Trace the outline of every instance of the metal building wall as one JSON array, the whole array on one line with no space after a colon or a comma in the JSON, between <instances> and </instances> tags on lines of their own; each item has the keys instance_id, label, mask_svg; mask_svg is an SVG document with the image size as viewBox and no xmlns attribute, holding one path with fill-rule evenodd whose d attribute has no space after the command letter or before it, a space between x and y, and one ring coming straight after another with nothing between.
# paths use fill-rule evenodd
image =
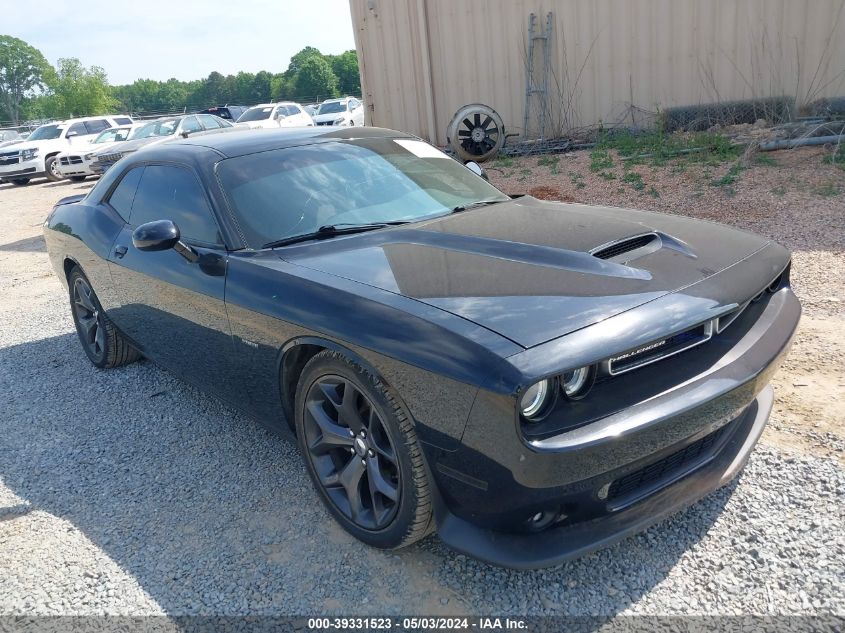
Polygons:
<instances>
[{"instance_id":1,"label":"metal building wall","mask_svg":"<svg viewBox=\"0 0 845 633\"><path fill-rule=\"evenodd\" d=\"M487 103L501 114L508 132L523 133L527 25L530 12L536 15L541 29L547 12L553 12L550 100L554 107L546 125L562 130L598 124L642 124L659 108L786 95L795 96L800 104L824 96L845 96L845 0L350 0L364 94L370 124L408 131L443 145L447 125L458 107L473 102ZM528 137L538 134L538 117L531 116Z\"/></svg>"}]
</instances>

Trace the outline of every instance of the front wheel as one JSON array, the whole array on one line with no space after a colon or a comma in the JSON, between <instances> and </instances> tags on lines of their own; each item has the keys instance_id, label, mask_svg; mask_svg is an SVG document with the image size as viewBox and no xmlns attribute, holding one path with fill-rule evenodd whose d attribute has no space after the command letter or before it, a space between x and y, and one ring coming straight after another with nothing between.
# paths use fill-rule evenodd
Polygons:
<instances>
[{"instance_id":1,"label":"front wheel","mask_svg":"<svg viewBox=\"0 0 845 633\"><path fill-rule=\"evenodd\" d=\"M47 179L51 181L60 181L64 179L63 175L59 172L58 165L58 161L56 156L51 156L46 159L45 164L45 174Z\"/></svg>"},{"instance_id":2,"label":"front wheel","mask_svg":"<svg viewBox=\"0 0 845 633\"><path fill-rule=\"evenodd\" d=\"M428 478L413 425L405 411L380 381L364 369L338 353L326 350L316 355L306 364L298 384L294 411L298 441L310 476L327 508L346 531L365 543L378 548L393 549L409 545L425 536L431 526L432 504Z\"/></svg>"},{"instance_id":3,"label":"front wheel","mask_svg":"<svg viewBox=\"0 0 845 633\"><path fill-rule=\"evenodd\" d=\"M69 277L69 291L73 319L82 346L90 361L97 367L103 369L118 367L132 362L140 358L140 354L113 325L103 309L88 280L77 266L72 271Z\"/></svg>"}]
</instances>

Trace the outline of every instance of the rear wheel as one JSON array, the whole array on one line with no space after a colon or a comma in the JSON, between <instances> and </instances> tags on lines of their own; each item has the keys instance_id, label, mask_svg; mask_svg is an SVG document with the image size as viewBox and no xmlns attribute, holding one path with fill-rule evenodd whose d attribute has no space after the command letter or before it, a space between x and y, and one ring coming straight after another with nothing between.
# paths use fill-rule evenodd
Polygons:
<instances>
[{"instance_id":1,"label":"rear wheel","mask_svg":"<svg viewBox=\"0 0 845 633\"><path fill-rule=\"evenodd\" d=\"M100 304L88 280L77 266L72 271L69 277L69 291L73 319L81 344L90 361L98 368L113 368L130 363L140 358L139 354L113 325Z\"/></svg>"},{"instance_id":2,"label":"rear wheel","mask_svg":"<svg viewBox=\"0 0 845 633\"><path fill-rule=\"evenodd\" d=\"M64 179L62 175L58 169L58 161L56 156L51 156L46 159L45 164L45 174L47 179L51 181L59 181Z\"/></svg>"},{"instance_id":3,"label":"rear wheel","mask_svg":"<svg viewBox=\"0 0 845 633\"><path fill-rule=\"evenodd\" d=\"M404 410L381 382L361 367L341 355L331 351L323 351L306 363L298 384L295 407L295 418L298 441L310 476L328 509L345 530L360 540L374 547L392 549L409 545L427 534L431 524L432 506L428 479L413 425Z\"/></svg>"},{"instance_id":4,"label":"rear wheel","mask_svg":"<svg viewBox=\"0 0 845 633\"><path fill-rule=\"evenodd\" d=\"M30 181L30 179L28 178L18 178L10 180L12 183L17 186L23 186L27 185Z\"/></svg>"}]
</instances>

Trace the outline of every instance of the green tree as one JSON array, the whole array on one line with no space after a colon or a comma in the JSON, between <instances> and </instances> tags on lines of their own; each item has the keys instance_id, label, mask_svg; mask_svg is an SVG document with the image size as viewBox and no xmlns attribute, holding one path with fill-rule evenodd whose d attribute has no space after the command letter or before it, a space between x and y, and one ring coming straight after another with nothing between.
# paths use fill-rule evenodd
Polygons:
<instances>
[{"instance_id":1,"label":"green tree","mask_svg":"<svg viewBox=\"0 0 845 633\"><path fill-rule=\"evenodd\" d=\"M49 83L53 98L49 100L48 115L60 118L68 118L76 116L103 114L111 112L119 104L112 96L105 71L98 66L84 67L77 58L64 58L58 60L58 68L55 76Z\"/></svg>"},{"instance_id":2,"label":"green tree","mask_svg":"<svg viewBox=\"0 0 845 633\"><path fill-rule=\"evenodd\" d=\"M303 99L322 98L337 96L338 92L337 79L329 64L324 58L313 56L304 60L296 74L295 85L296 96Z\"/></svg>"},{"instance_id":3,"label":"green tree","mask_svg":"<svg viewBox=\"0 0 845 633\"><path fill-rule=\"evenodd\" d=\"M328 60L334 73L338 79L338 88L341 94L345 95L348 94L361 95L360 77L357 53L351 50L335 56L330 56Z\"/></svg>"},{"instance_id":4,"label":"green tree","mask_svg":"<svg viewBox=\"0 0 845 633\"><path fill-rule=\"evenodd\" d=\"M27 98L33 96L39 89L43 89L52 74L52 68L41 53L36 49L20 39L5 35L0 35L0 111L0 119L10 119L16 126L19 122L22 102Z\"/></svg>"}]
</instances>

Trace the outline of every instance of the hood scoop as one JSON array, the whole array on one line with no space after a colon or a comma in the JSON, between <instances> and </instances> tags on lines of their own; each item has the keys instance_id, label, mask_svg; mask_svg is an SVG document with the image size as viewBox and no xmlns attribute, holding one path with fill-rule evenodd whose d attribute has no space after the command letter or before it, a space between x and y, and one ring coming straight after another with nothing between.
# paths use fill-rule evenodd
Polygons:
<instances>
[{"instance_id":1,"label":"hood scoop","mask_svg":"<svg viewBox=\"0 0 845 633\"><path fill-rule=\"evenodd\" d=\"M663 246L661 238L658 234L653 232L607 243L589 252L595 257L617 263L625 263L637 258L654 252L658 250Z\"/></svg>"}]
</instances>

